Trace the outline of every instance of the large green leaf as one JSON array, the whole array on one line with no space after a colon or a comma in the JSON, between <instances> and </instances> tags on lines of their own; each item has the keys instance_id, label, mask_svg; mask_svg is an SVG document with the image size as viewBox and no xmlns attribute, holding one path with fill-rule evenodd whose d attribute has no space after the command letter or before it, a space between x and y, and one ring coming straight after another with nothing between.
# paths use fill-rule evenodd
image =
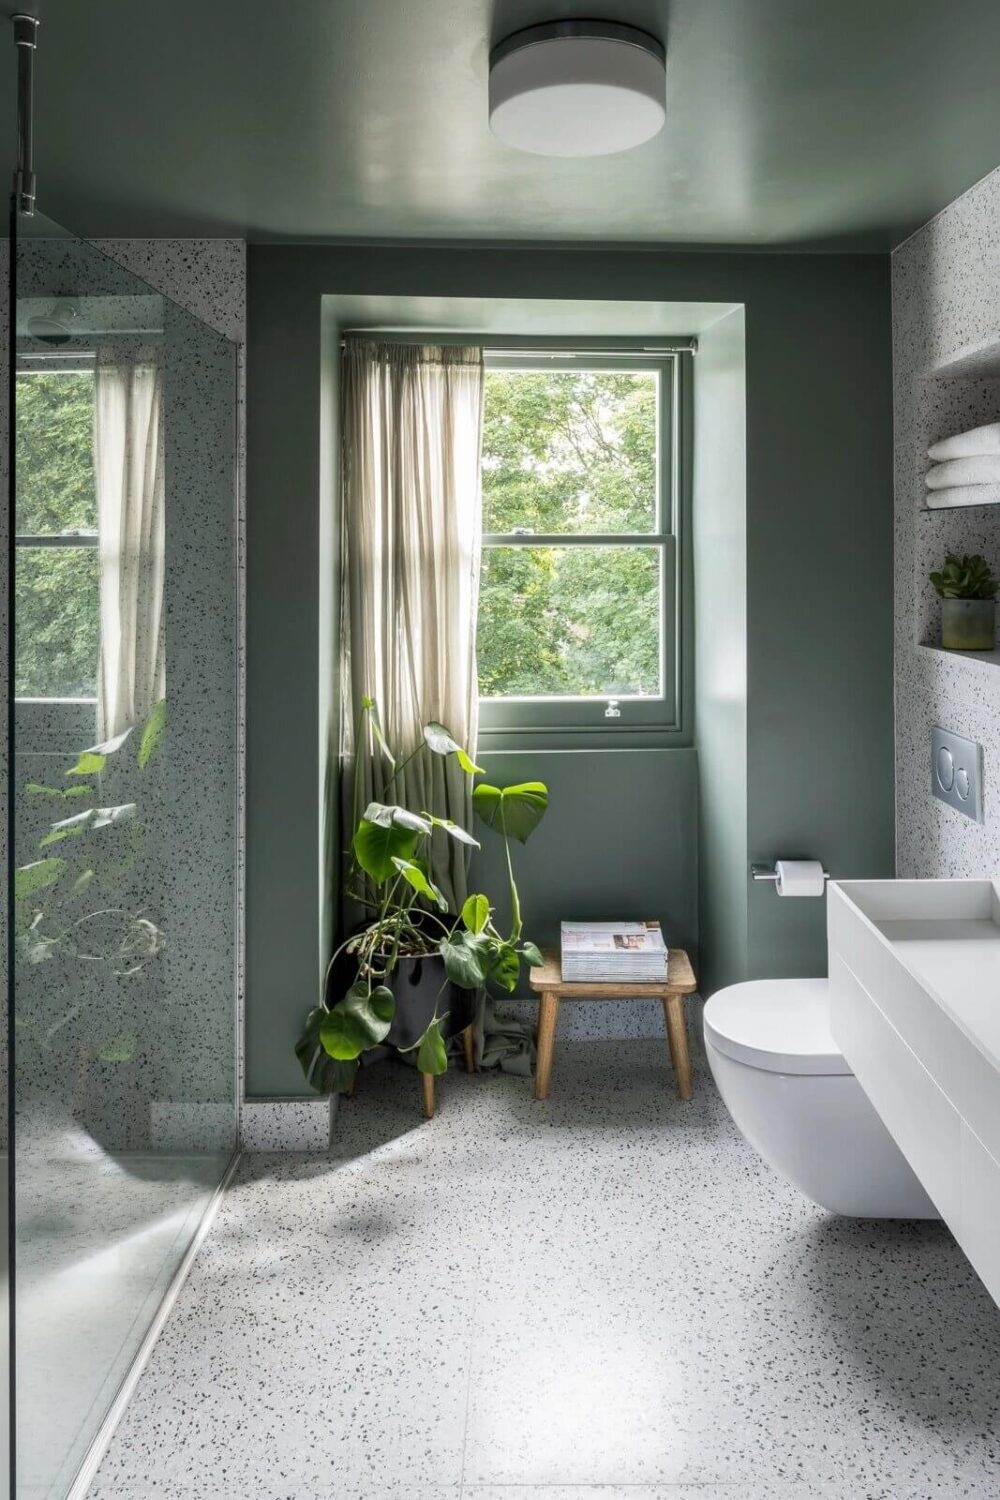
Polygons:
<instances>
[{"instance_id":1,"label":"large green leaf","mask_svg":"<svg viewBox=\"0 0 1000 1500\"><path fill-rule=\"evenodd\" d=\"M517 951L510 943L503 943L497 950L490 965L489 978L511 993L516 989L520 973L520 959Z\"/></svg>"},{"instance_id":2,"label":"large green leaf","mask_svg":"<svg viewBox=\"0 0 1000 1500\"><path fill-rule=\"evenodd\" d=\"M370 802L367 807L364 816L366 820L383 827L394 826L405 828L425 835L430 833L431 829L429 821L424 815L414 813L399 805Z\"/></svg>"},{"instance_id":3,"label":"large green leaf","mask_svg":"<svg viewBox=\"0 0 1000 1500\"><path fill-rule=\"evenodd\" d=\"M384 805L372 802L368 807L356 830L353 841L353 849L359 865L376 882L384 882L396 874L395 859L411 860L422 838L431 832L431 825L427 820L401 807Z\"/></svg>"},{"instance_id":4,"label":"large green leaf","mask_svg":"<svg viewBox=\"0 0 1000 1500\"><path fill-rule=\"evenodd\" d=\"M466 927L470 932L477 934L481 933L487 924L491 910L488 898L480 893L469 896L462 906L461 916Z\"/></svg>"},{"instance_id":5,"label":"large green leaf","mask_svg":"<svg viewBox=\"0 0 1000 1500\"><path fill-rule=\"evenodd\" d=\"M463 989L477 989L485 982L488 963L488 953L486 944L483 938L465 930L460 930L450 938L442 941L439 950L443 958L448 979Z\"/></svg>"},{"instance_id":6,"label":"large green leaf","mask_svg":"<svg viewBox=\"0 0 1000 1500\"><path fill-rule=\"evenodd\" d=\"M425 1074L438 1075L446 1073L448 1065L447 1052L442 1032L442 1022L435 1017L430 1023L420 1041L417 1052L417 1066L420 1072Z\"/></svg>"},{"instance_id":7,"label":"large green leaf","mask_svg":"<svg viewBox=\"0 0 1000 1500\"><path fill-rule=\"evenodd\" d=\"M103 770L106 762L106 757L98 752L89 750L81 753L76 763L65 774L69 776L90 776L98 774Z\"/></svg>"},{"instance_id":8,"label":"large green leaf","mask_svg":"<svg viewBox=\"0 0 1000 1500\"><path fill-rule=\"evenodd\" d=\"M391 990L384 986L376 986L370 990L366 981L358 980L350 988L342 1000L330 1010L322 1021L319 1033L322 1045L331 1057L343 1061L355 1060L364 1051L379 1044L389 1032L395 1010L395 1000Z\"/></svg>"},{"instance_id":9,"label":"large green leaf","mask_svg":"<svg viewBox=\"0 0 1000 1500\"><path fill-rule=\"evenodd\" d=\"M424 811L421 815L434 827L440 829L457 841L469 846L477 848L481 847L479 841L459 824L449 819L443 819Z\"/></svg>"},{"instance_id":10,"label":"large green leaf","mask_svg":"<svg viewBox=\"0 0 1000 1500\"><path fill-rule=\"evenodd\" d=\"M138 755L138 766L144 769L150 760L160 747L164 739L167 725L167 705L165 699L161 699L154 706L143 730Z\"/></svg>"},{"instance_id":11,"label":"large green leaf","mask_svg":"<svg viewBox=\"0 0 1000 1500\"><path fill-rule=\"evenodd\" d=\"M475 764L464 747L457 742L446 727L439 723L432 721L424 726L423 733L425 742L434 753L443 756L454 754L465 772L471 775L482 773L482 768Z\"/></svg>"},{"instance_id":12,"label":"large green leaf","mask_svg":"<svg viewBox=\"0 0 1000 1500\"><path fill-rule=\"evenodd\" d=\"M358 1061L343 1061L331 1058L320 1041L320 1028L328 1013L324 1007L316 1007L309 1014L295 1047L295 1051L308 1084L322 1094L348 1093L353 1085L358 1066Z\"/></svg>"},{"instance_id":13,"label":"large green leaf","mask_svg":"<svg viewBox=\"0 0 1000 1500\"><path fill-rule=\"evenodd\" d=\"M545 814L548 804L547 786L540 782L528 782L500 789L487 784L478 785L473 792L473 802L476 813L489 827L525 843Z\"/></svg>"},{"instance_id":14,"label":"large green leaf","mask_svg":"<svg viewBox=\"0 0 1000 1500\"><path fill-rule=\"evenodd\" d=\"M50 887L58 881L67 865L67 861L61 858L50 856L16 869L14 873L14 897L19 901L27 900L41 891Z\"/></svg>"},{"instance_id":15,"label":"large green leaf","mask_svg":"<svg viewBox=\"0 0 1000 1500\"><path fill-rule=\"evenodd\" d=\"M94 794L94 788L88 784L74 785L64 788L57 788L34 782L28 782L23 789L27 797L34 800L41 800L46 799L55 800L80 799Z\"/></svg>"},{"instance_id":16,"label":"large green leaf","mask_svg":"<svg viewBox=\"0 0 1000 1500\"><path fill-rule=\"evenodd\" d=\"M437 905L440 910L446 911L448 907L447 900L437 886L431 882L422 862L395 857L392 862L397 870L417 893Z\"/></svg>"},{"instance_id":17,"label":"large green leaf","mask_svg":"<svg viewBox=\"0 0 1000 1500\"><path fill-rule=\"evenodd\" d=\"M89 831L113 826L121 822L134 819L137 809L136 804L130 803L116 806L100 808L90 808L84 812L52 824L50 832L40 840L39 847L46 847L72 837L78 837Z\"/></svg>"}]
</instances>

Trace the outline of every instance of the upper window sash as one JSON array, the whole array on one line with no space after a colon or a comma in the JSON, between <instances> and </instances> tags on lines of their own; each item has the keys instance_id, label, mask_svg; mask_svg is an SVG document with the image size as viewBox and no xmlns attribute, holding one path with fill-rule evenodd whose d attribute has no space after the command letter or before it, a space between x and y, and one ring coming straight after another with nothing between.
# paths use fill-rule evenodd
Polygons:
<instances>
[{"instance_id":1,"label":"upper window sash","mask_svg":"<svg viewBox=\"0 0 1000 1500\"><path fill-rule=\"evenodd\" d=\"M656 376L657 390L656 455L654 469L653 513L650 527L646 530L625 532L594 529L567 529L543 535L522 530L509 533L483 532L483 545L563 545L574 540L606 541L611 544L633 544L672 533L675 528L675 510L670 479L673 460L671 448L674 369L674 355L651 356L645 353L597 354L562 350L536 353L484 349L485 370L528 374L549 372L627 374L648 372Z\"/></svg>"}]
</instances>

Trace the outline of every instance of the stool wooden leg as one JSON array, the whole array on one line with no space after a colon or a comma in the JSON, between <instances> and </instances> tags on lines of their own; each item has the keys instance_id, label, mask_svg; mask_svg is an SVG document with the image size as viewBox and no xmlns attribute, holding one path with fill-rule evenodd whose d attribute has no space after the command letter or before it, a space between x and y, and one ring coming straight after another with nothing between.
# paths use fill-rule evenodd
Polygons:
<instances>
[{"instance_id":1,"label":"stool wooden leg","mask_svg":"<svg viewBox=\"0 0 1000 1500\"><path fill-rule=\"evenodd\" d=\"M471 1024L462 1031L462 1040L466 1070L468 1074L474 1074L476 1070L475 1059L475 1039L473 1026Z\"/></svg>"},{"instance_id":2,"label":"stool wooden leg","mask_svg":"<svg viewBox=\"0 0 1000 1500\"><path fill-rule=\"evenodd\" d=\"M559 1007L559 996L552 992L546 991L541 994L537 1038L537 1058L535 1088L535 1099L545 1099L548 1095Z\"/></svg>"},{"instance_id":3,"label":"stool wooden leg","mask_svg":"<svg viewBox=\"0 0 1000 1500\"><path fill-rule=\"evenodd\" d=\"M684 1012L684 1001L681 995L674 994L663 998L666 1028L670 1055L675 1073L678 1093L681 1099L687 1100L692 1097L692 1081Z\"/></svg>"},{"instance_id":4,"label":"stool wooden leg","mask_svg":"<svg viewBox=\"0 0 1000 1500\"><path fill-rule=\"evenodd\" d=\"M425 1118L429 1119L433 1118L435 1111L435 1075L425 1073L421 1075L423 1091L423 1111Z\"/></svg>"}]
</instances>

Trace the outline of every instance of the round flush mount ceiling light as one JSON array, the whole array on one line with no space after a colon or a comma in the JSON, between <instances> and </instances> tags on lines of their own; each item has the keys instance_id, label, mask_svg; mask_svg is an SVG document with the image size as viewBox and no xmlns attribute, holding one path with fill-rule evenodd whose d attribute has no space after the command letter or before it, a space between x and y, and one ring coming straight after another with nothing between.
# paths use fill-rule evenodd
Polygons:
<instances>
[{"instance_id":1,"label":"round flush mount ceiling light","mask_svg":"<svg viewBox=\"0 0 1000 1500\"><path fill-rule=\"evenodd\" d=\"M660 131L665 118L665 48L654 36L630 26L602 21L563 21L534 26L513 34L496 46L490 56L489 109L491 131L504 143L525 151L553 157L585 157L612 154L643 143Z\"/></svg>"}]
</instances>

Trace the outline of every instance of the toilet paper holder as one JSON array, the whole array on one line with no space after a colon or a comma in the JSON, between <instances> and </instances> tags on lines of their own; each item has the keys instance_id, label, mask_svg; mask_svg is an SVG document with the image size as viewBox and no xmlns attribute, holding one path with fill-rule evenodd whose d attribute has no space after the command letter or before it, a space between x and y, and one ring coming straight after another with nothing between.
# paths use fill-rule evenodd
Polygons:
<instances>
[{"instance_id":1,"label":"toilet paper holder","mask_svg":"<svg viewBox=\"0 0 1000 1500\"><path fill-rule=\"evenodd\" d=\"M777 870L774 864L770 866L762 863L752 863L750 868L752 879L757 882L777 882ZM831 877L825 868L823 872L824 881L829 881Z\"/></svg>"}]
</instances>

